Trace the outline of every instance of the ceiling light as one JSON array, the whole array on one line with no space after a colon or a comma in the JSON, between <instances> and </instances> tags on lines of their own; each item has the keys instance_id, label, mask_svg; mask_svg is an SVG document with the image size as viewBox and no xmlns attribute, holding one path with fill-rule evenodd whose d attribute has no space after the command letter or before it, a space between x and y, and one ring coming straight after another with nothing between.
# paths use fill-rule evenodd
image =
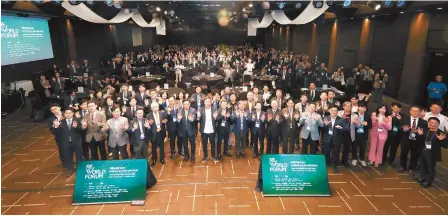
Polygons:
<instances>
[{"instance_id":1,"label":"ceiling light","mask_svg":"<svg viewBox=\"0 0 448 216\"><path fill-rule=\"evenodd\" d=\"M404 14L403 10L402 12L401 10L400 14Z\"/></svg>"},{"instance_id":2,"label":"ceiling light","mask_svg":"<svg viewBox=\"0 0 448 216\"><path fill-rule=\"evenodd\" d=\"M334 4L334 0L327 0L326 2L328 6L332 6Z\"/></svg>"},{"instance_id":3,"label":"ceiling light","mask_svg":"<svg viewBox=\"0 0 448 216\"><path fill-rule=\"evenodd\" d=\"M281 2L279 4L278 2L278 6L281 10L282 9L285 7L285 3Z\"/></svg>"},{"instance_id":4,"label":"ceiling light","mask_svg":"<svg viewBox=\"0 0 448 216\"><path fill-rule=\"evenodd\" d=\"M437 10L442 10L444 8L438 7Z\"/></svg>"},{"instance_id":5,"label":"ceiling light","mask_svg":"<svg viewBox=\"0 0 448 216\"><path fill-rule=\"evenodd\" d=\"M244 12L247 10L244 8L241 10Z\"/></svg>"},{"instance_id":6,"label":"ceiling light","mask_svg":"<svg viewBox=\"0 0 448 216\"><path fill-rule=\"evenodd\" d=\"M106 0L106 4L109 6L113 6L113 1L111 0Z\"/></svg>"},{"instance_id":7,"label":"ceiling light","mask_svg":"<svg viewBox=\"0 0 448 216\"><path fill-rule=\"evenodd\" d=\"M176 16L176 19L178 19L178 16Z\"/></svg>"},{"instance_id":8,"label":"ceiling light","mask_svg":"<svg viewBox=\"0 0 448 216\"><path fill-rule=\"evenodd\" d=\"M353 20L354 18L353 17L349 18Z\"/></svg>"},{"instance_id":9,"label":"ceiling light","mask_svg":"<svg viewBox=\"0 0 448 216\"><path fill-rule=\"evenodd\" d=\"M379 5L378 3L375 7L375 10L379 10L381 7L380 3Z\"/></svg>"},{"instance_id":10,"label":"ceiling light","mask_svg":"<svg viewBox=\"0 0 448 216\"><path fill-rule=\"evenodd\" d=\"M389 8L393 6L393 1L385 1L383 4L383 5L385 8Z\"/></svg>"},{"instance_id":11,"label":"ceiling light","mask_svg":"<svg viewBox=\"0 0 448 216\"><path fill-rule=\"evenodd\" d=\"M352 3L351 4L351 0L345 0L343 3L343 7L346 8L350 8Z\"/></svg>"},{"instance_id":12,"label":"ceiling light","mask_svg":"<svg viewBox=\"0 0 448 216\"><path fill-rule=\"evenodd\" d=\"M404 8L406 5L406 1L404 0L400 0L396 3L396 7L399 8Z\"/></svg>"},{"instance_id":13,"label":"ceiling light","mask_svg":"<svg viewBox=\"0 0 448 216\"><path fill-rule=\"evenodd\" d=\"M160 12L161 10L159 6L158 8L157 6L156 11Z\"/></svg>"},{"instance_id":14,"label":"ceiling light","mask_svg":"<svg viewBox=\"0 0 448 216\"><path fill-rule=\"evenodd\" d=\"M299 2L294 6L297 8L301 8L302 4Z\"/></svg>"},{"instance_id":15,"label":"ceiling light","mask_svg":"<svg viewBox=\"0 0 448 216\"><path fill-rule=\"evenodd\" d=\"M252 9L253 5L252 2L251 4L250 2L249 7L251 7Z\"/></svg>"},{"instance_id":16,"label":"ceiling light","mask_svg":"<svg viewBox=\"0 0 448 216\"><path fill-rule=\"evenodd\" d=\"M164 11L164 14L167 15L169 13L166 11Z\"/></svg>"}]
</instances>

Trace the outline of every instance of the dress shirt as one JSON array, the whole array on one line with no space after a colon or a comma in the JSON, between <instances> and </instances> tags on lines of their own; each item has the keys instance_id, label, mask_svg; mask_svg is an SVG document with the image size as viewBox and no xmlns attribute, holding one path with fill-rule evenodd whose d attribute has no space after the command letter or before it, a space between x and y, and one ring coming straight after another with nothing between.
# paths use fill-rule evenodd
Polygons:
<instances>
[{"instance_id":1,"label":"dress shirt","mask_svg":"<svg viewBox=\"0 0 448 216\"><path fill-rule=\"evenodd\" d=\"M157 128L160 128L160 125L159 112L154 112L154 117Z\"/></svg>"},{"instance_id":2,"label":"dress shirt","mask_svg":"<svg viewBox=\"0 0 448 216\"><path fill-rule=\"evenodd\" d=\"M424 120L429 121L427 120L431 117L435 117L439 119L440 121L439 129L443 131L448 131L448 122L447 117L439 113L440 114L436 115L430 112L426 113Z\"/></svg>"},{"instance_id":3,"label":"dress shirt","mask_svg":"<svg viewBox=\"0 0 448 216\"><path fill-rule=\"evenodd\" d=\"M205 120L204 133L209 134L214 133L212 119L212 115L211 108L207 108L209 109L205 109Z\"/></svg>"},{"instance_id":4,"label":"dress shirt","mask_svg":"<svg viewBox=\"0 0 448 216\"><path fill-rule=\"evenodd\" d=\"M142 128L144 128L142 120L138 120L139 125L140 129L140 134L141 132L140 139L144 139L145 137L144 133L144 129Z\"/></svg>"}]
</instances>

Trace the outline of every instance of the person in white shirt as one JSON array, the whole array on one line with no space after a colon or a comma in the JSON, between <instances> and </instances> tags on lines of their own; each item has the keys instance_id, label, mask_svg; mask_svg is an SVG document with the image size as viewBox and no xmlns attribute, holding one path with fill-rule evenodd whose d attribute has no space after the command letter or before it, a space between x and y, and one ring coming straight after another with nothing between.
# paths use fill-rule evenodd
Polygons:
<instances>
[{"instance_id":1,"label":"person in white shirt","mask_svg":"<svg viewBox=\"0 0 448 216\"><path fill-rule=\"evenodd\" d=\"M202 163L206 162L206 161L208 157L208 142L210 142L211 148L211 150L212 160L216 162L217 161L216 156L216 144L215 135L217 130L215 122L218 116L218 111L212 107L211 106L211 100L208 98L204 100L204 102L205 107L199 112L197 114L198 121L200 121L200 129L202 140L203 152L204 156L202 160Z\"/></svg>"},{"instance_id":2,"label":"person in white shirt","mask_svg":"<svg viewBox=\"0 0 448 216\"><path fill-rule=\"evenodd\" d=\"M255 65L253 64L251 59L249 59L247 63L246 63L244 67L246 68L246 71L244 71L244 75L253 75L253 70L255 67Z\"/></svg>"},{"instance_id":3,"label":"person in white shirt","mask_svg":"<svg viewBox=\"0 0 448 216\"><path fill-rule=\"evenodd\" d=\"M431 112L426 113L424 119L425 120L427 121L430 117L435 117L439 119L440 120L439 129L442 131L448 131L448 120L446 116L440 113L442 110L442 108L440 104L438 103L432 103L430 107L430 110Z\"/></svg>"}]
</instances>

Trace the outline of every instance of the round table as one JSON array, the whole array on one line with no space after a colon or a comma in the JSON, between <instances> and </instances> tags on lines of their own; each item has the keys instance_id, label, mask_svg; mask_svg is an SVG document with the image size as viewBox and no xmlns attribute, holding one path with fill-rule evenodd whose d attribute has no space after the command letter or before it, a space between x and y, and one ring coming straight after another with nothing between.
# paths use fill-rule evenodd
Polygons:
<instances>
[{"instance_id":1,"label":"round table","mask_svg":"<svg viewBox=\"0 0 448 216\"><path fill-rule=\"evenodd\" d=\"M277 76L273 75L272 76L266 75L264 76L254 76L254 79L257 79L261 81L269 81L271 82L276 80L277 78Z\"/></svg>"},{"instance_id":2,"label":"round table","mask_svg":"<svg viewBox=\"0 0 448 216\"><path fill-rule=\"evenodd\" d=\"M10 85L12 90L14 90L15 87L18 91L21 87L25 92L25 96L28 96L28 93L34 90L33 84L31 80L19 80L21 81L11 82Z\"/></svg>"},{"instance_id":3,"label":"round table","mask_svg":"<svg viewBox=\"0 0 448 216\"><path fill-rule=\"evenodd\" d=\"M132 76L131 81L140 81L145 82L160 81L164 79L166 79L166 77L161 75L151 75L149 76L133 77Z\"/></svg>"},{"instance_id":4,"label":"round table","mask_svg":"<svg viewBox=\"0 0 448 216\"><path fill-rule=\"evenodd\" d=\"M208 81L218 81L223 79L224 77L221 75L216 75L212 77L209 75L205 75L206 74L202 75L197 75L192 77L193 80L200 81L202 79L206 79Z\"/></svg>"},{"instance_id":5,"label":"round table","mask_svg":"<svg viewBox=\"0 0 448 216\"><path fill-rule=\"evenodd\" d=\"M185 90L181 88L172 87L174 88L165 89L161 89L159 92L160 94L164 92L165 92L169 95L167 96L170 97L174 95L177 95L175 96L179 95L180 92L185 93Z\"/></svg>"}]
</instances>

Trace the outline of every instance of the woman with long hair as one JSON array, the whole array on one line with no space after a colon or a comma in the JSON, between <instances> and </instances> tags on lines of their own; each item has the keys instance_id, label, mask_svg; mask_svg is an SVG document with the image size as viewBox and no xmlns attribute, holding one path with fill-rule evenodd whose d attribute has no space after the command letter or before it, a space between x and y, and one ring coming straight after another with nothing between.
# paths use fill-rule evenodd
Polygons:
<instances>
[{"instance_id":1,"label":"woman with long hair","mask_svg":"<svg viewBox=\"0 0 448 216\"><path fill-rule=\"evenodd\" d=\"M378 167L379 164L382 164L383 149L388 136L388 131L392 129L392 118L389 114L388 108L384 105L380 105L375 112L371 114L372 126L370 133L370 143L369 158L368 156L369 161L369 165L372 166Z\"/></svg>"}]
</instances>

